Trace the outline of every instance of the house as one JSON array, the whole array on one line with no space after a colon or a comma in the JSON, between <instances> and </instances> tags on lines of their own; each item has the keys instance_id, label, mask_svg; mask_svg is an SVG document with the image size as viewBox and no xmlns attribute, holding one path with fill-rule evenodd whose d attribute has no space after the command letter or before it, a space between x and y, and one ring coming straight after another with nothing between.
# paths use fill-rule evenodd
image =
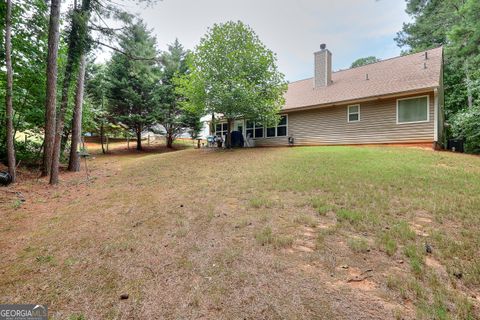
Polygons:
<instances>
[{"instance_id":1,"label":"house","mask_svg":"<svg viewBox=\"0 0 480 320\"><path fill-rule=\"evenodd\" d=\"M443 79L443 48L439 48L389 59L359 67L332 72L332 54L323 44L320 51L314 53L314 77L290 83L285 96L286 101L281 111L281 120L276 127L266 128L261 124L246 120L235 120L233 128L254 139L256 146L286 146L293 141L294 145L340 145L363 144L427 144L437 148L442 145L444 116ZM221 122L216 124L215 135L226 135L227 125Z\"/></svg>"}]
</instances>

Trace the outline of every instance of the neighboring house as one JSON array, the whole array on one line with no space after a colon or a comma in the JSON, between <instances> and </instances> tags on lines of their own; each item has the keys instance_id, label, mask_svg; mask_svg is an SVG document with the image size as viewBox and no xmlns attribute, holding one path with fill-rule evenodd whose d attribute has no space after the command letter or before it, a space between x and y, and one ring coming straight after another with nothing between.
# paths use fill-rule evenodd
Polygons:
<instances>
[{"instance_id":1,"label":"neighboring house","mask_svg":"<svg viewBox=\"0 0 480 320\"><path fill-rule=\"evenodd\" d=\"M332 54L323 44L319 52L314 53L314 77L290 83L285 96L286 102L281 111L282 120L277 127L265 128L261 125L247 120L236 120L232 129L241 131L244 135L253 137L257 146L283 146L289 144L289 137L293 138L294 145L388 144L428 144L436 148L442 145L444 116L443 107L443 51L441 47L423 52L397 57L355 68L332 72ZM216 123L216 135L225 135L227 130L226 123Z\"/></svg>"}]
</instances>

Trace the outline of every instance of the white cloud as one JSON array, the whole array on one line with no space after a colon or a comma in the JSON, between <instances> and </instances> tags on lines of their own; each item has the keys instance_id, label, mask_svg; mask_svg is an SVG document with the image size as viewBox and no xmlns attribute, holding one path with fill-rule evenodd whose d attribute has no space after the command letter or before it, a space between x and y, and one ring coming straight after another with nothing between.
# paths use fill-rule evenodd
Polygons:
<instances>
[{"instance_id":1,"label":"white cloud","mask_svg":"<svg viewBox=\"0 0 480 320\"><path fill-rule=\"evenodd\" d=\"M156 35L160 49L165 49L167 43L171 43L176 37L188 48L194 47L212 24L232 20L241 20L251 26L257 33L263 42L278 55L279 67L290 81L312 76L313 70L313 52L318 50L320 43L327 43L328 48L333 52L334 69L345 68L356 58L369 55L375 55L381 58L387 58L399 54L400 50L395 45L393 39L396 32L400 30L403 22L409 20L404 11L406 3L402 0L295 0L239 0L235 1L225 0L164 0L149 8L135 6L133 1L123 0L132 12L138 12Z\"/></svg>"}]
</instances>

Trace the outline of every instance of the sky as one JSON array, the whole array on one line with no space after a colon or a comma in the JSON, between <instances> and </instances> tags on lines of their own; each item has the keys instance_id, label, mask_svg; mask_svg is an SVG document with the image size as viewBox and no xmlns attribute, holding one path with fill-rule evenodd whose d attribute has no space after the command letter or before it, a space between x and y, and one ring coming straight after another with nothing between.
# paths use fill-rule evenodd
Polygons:
<instances>
[{"instance_id":1,"label":"sky","mask_svg":"<svg viewBox=\"0 0 480 320\"><path fill-rule=\"evenodd\" d=\"M313 53L319 50L320 43L325 43L332 54L333 70L349 68L352 62L358 58L372 55L382 59L398 56L400 52L393 39L402 26L409 19L405 12L405 0L399 0L189 0L163 0L149 7L135 5L135 0L123 0L124 8L139 15L153 31L160 50L165 50L168 43L172 43L177 37L186 49L193 49L211 25L231 20L240 20L252 27L263 43L277 55L279 70L284 73L288 82L313 77Z\"/></svg>"}]
</instances>

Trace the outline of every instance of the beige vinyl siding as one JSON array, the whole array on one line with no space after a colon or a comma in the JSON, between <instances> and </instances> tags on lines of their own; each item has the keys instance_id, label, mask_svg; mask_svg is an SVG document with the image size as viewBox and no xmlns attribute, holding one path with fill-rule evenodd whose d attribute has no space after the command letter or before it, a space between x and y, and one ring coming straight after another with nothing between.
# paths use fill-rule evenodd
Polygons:
<instances>
[{"instance_id":1,"label":"beige vinyl siding","mask_svg":"<svg viewBox=\"0 0 480 320\"><path fill-rule=\"evenodd\" d=\"M348 105L321 108L303 111L288 112L288 135L294 137L296 145L320 145L353 144L396 143L419 143L434 142L434 97L432 91L429 95L429 122L396 124L397 99L393 98L360 103L360 121L348 123L347 118ZM256 139L256 146L265 146L288 145L288 137L270 138Z\"/></svg>"}]
</instances>

